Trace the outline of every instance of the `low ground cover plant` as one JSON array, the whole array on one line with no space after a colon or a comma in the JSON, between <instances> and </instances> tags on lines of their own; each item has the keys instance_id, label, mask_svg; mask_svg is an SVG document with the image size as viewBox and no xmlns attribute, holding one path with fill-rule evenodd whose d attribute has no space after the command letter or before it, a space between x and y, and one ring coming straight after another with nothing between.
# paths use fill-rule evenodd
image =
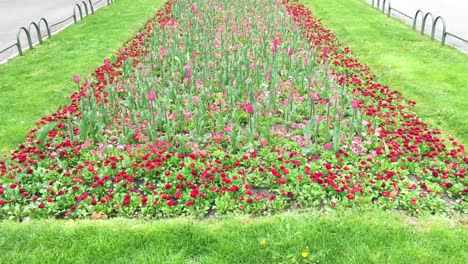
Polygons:
<instances>
[{"instance_id":1,"label":"low ground cover plant","mask_svg":"<svg viewBox=\"0 0 468 264\"><path fill-rule=\"evenodd\" d=\"M373 205L383 208L404 209L411 213L466 213L467 182L465 178L468 162L463 146L452 139L447 143L440 139L438 130L431 129L410 110L415 102L406 99L397 91L375 81L369 68L358 61L349 48L345 47L302 5L295 1L241 0L194 1L179 0L167 2L134 38L89 77L74 76L79 90L70 97L71 103L51 116L42 118L21 145L0 163L0 218L16 219L28 217L86 218L104 218L116 216L151 218L185 215L202 216L236 213L261 214L278 212L290 208L337 208Z\"/></svg>"}]
</instances>

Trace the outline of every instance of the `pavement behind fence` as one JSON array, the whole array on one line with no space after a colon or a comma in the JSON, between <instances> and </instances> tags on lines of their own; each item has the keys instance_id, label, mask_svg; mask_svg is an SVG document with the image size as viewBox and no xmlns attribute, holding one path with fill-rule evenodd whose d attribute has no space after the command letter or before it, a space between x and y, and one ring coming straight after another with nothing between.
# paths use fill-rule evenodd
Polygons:
<instances>
[{"instance_id":1,"label":"pavement behind fence","mask_svg":"<svg viewBox=\"0 0 468 264\"><path fill-rule=\"evenodd\" d=\"M468 40L468 0L390 0L386 0L387 4L390 1L392 7L414 18L416 12L420 10L426 13L430 12L434 18L441 16L445 20L447 27L447 31L464 39ZM448 35L447 37L446 43L452 45L466 53L468 52L468 43L456 39ZM401 15L396 12L392 11L391 15L403 20L412 26L413 21ZM431 18L428 16L428 21L426 21L425 32L430 35L432 24ZM438 24L436 30L435 38L441 39L442 28L442 24ZM417 29L421 28L422 17L419 15L417 22ZM380 4L381 6L384 0L380 0ZM367 0L368 2L372 2L372 0ZM377 4L377 0L373 1Z\"/></svg>"},{"instance_id":2,"label":"pavement behind fence","mask_svg":"<svg viewBox=\"0 0 468 264\"><path fill-rule=\"evenodd\" d=\"M73 15L73 9L76 3L81 3L81 1L73 0L0 0L0 51L15 43L18 30L23 26L27 28L31 22L38 23L43 16L48 21L49 25L59 22ZM19 50L15 47L0 55L0 62L17 54ZM70 18L64 23L51 28L52 32L56 32L73 23L73 18ZM28 44L27 39L23 31L20 38L23 49L28 49ZM36 30L31 26L31 35L33 43L38 41ZM107 4L105 0L94 6L95 10ZM46 31L45 26L41 25L42 36L46 36ZM92 0L93 4L99 0ZM85 11L83 7L83 16L85 16ZM89 3L87 0L83 2ZM77 8L77 16L79 14Z\"/></svg>"}]
</instances>

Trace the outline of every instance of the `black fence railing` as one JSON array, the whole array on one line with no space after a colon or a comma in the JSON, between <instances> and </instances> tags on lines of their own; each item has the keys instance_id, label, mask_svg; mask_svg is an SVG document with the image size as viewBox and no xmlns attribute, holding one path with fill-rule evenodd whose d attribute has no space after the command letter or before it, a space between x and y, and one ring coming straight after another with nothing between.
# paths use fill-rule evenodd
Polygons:
<instances>
[{"instance_id":1,"label":"black fence railing","mask_svg":"<svg viewBox=\"0 0 468 264\"><path fill-rule=\"evenodd\" d=\"M425 28L429 17L431 22L432 27L430 33L431 39L434 40L436 31L436 27L439 21L442 23L442 31L440 39L441 41L441 45L445 45L447 36L450 36L459 40L463 42L468 45L468 40L465 39L452 33L447 32L447 29L445 21L441 16L434 17L430 12L426 13L419 9L414 16L407 15L403 12L392 7L390 0L372 0L371 5L391 17L391 12L393 11L411 20L412 20L412 27L417 30L417 22L419 17L421 17L421 27L420 31L422 36L425 32Z\"/></svg>"},{"instance_id":2,"label":"black fence railing","mask_svg":"<svg viewBox=\"0 0 468 264\"><path fill-rule=\"evenodd\" d=\"M33 49L34 45L32 39L32 28L36 31L38 42L36 43L42 44L45 38L42 37L52 38L51 28L59 26L64 23L65 23L73 18L74 24L78 23L78 17L80 21L86 16L93 14L96 10L95 6L105 0L100 0L94 3L90 0L87 1L83 1L80 3L76 3L73 9L73 15L70 16L56 23L49 25L48 21L44 18L41 18L37 23L31 22L28 27L21 27L18 31L16 38L16 43L9 46L0 51L0 55L1 54L7 51L16 47L19 55L23 55L23 47L20 40L21 33L23 32L26 37L28 43L29 49ZM44 25L46 30L47 34L43 36L41 32L41 25ZM116 0L106 0L108 6Z\"/></svg>"}]
</instances>

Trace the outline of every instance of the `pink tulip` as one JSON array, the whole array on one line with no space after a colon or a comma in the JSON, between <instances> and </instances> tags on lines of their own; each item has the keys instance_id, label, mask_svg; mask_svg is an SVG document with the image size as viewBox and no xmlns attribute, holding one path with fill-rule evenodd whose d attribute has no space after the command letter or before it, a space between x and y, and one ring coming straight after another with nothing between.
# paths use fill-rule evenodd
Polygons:
<instances>
[{"instance_id":1,"label":"pink tulip","mask_svg":"<svg viewBox=\"0 0 468 264\"><path fill-rule=\"evenodd\" d=\"M325 57L326 56L327 56L329 50L328 46L324 46L322 49L322 51Z\"/></svg>"},{"instance_id":2,"label":"pink tulip","mask_svg":"<svg viewBox=\"0 0 468 264\"><path fill-rule=\"evenodd\" d=\"M80 82L80 80L79 76L75 75L73 77L73 81L77 84L81 83Z\"/></svg>"},{"instance_id":3,"label":"pink tulip","mask_svg":"<svg viewBox=\"0 0 468 264\"><path fill-rule=\"evenodd\" d=\"M151 102L155 100L155 95L153 91L149 91L147 97L149 102L150 100Z\"/></svg>"},{"instance_id":4,"label":"pink tulip","mask_svg":"<svg viewBox=\"0 0 468 264\"><path fill-rule=\"evenodd\" d=\"M277 37L276 36L273 42L273 44L275 47L279 45L280 39Z\"/></svg>"},{"instance_id":5,"label":"pink tulip","mask_svg":"<svg viewBox=\"0 0 468 264\"><path fill-rule=\"evenodd\" d=\"M292 56L293 54L293 49L291 48L289 48L289 55Z\"/></svg>"},{"instance_id":6,"label":"pink tulip","mask_svg":"<svg viewBox=\"0 0 468 264\"><path fill-rule=\"evenodd\" d=\"M353 108L358 108L359 104L359 101L357 100L353 100L352 99L351 104Z\"/></svg>"},{"instance_id":7,"label":"pink tulip","mask_svg":"<svg viewBox=\"0 0 468 264\"><path fill-rule=\"evenodd\" d=\"M323 145L323 149L326 150L332 147L334 145L331 143L327 143Z\"/></svg>"},{"instance_id":8,"label":"pink tulip","mask_svg":"<svg viewBox=\"0 0 468 264\"><path fill-rule=\"evenodd\" d=\"M189 78L191 77L191 69L188 67L186 70L186 77Z\"/></svg>"}]
</instances>

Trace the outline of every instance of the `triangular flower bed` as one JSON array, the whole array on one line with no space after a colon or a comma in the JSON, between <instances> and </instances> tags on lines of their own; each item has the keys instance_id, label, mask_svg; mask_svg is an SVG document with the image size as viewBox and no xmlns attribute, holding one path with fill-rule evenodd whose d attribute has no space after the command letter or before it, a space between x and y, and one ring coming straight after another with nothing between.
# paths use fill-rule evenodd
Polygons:
<instances>
[{"instance_id":1,"label":"triangular flower bed","mask_svg":"<svg viewBox=\"0 0 468 264\"><path fill-rule=\"evenodd\" d=\"M169 1L141 31L119 51L114 60L108 60L85 82L75 78L81 89L71 96L72 103L51 116L42 118L25 142L0 165L0 218L20 219L25 217L100 218L119 216L153 218L184 215L204 216L213 214L244 213L261 214L278 212L290 208L334 208L372 206L403 209L413 213L466 212L467 181L465 177L468 162L463 147L452 140L448 146L410 110L414 102L404 99L400 93L374 81L370 69L355 59L353 54L302 5L294 1L241 0L195 1Z\"/></svg>"}]
</instances>

